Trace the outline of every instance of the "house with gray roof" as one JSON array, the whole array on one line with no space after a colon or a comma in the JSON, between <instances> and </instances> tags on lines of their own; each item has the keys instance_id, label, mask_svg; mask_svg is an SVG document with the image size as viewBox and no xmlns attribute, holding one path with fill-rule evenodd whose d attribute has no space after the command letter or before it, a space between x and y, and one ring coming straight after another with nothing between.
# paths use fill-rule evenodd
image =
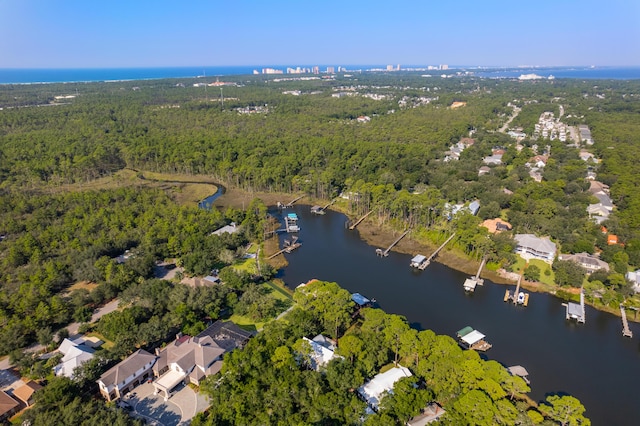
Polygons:
<instances>
[{"instance_id":1,"label":"house with gray roof","mask_svg":"<svg viewBox=\"0 0 640 426\"><path fill-rule=\"evenodd\" d=\"M192 383L199 385L201 379L205 377L219 372L222 366L222 358L226 350L217 345L210 336L196 337L178 335L177 339L162 349L156 349L157 360L153 366L153 372L157 378L154 382L154 394L164 394L165 402L170 397L173 390L181 383Z\"/></svg>"},{"instance_id":2,"label":"house with gray roof","mask_svg":"<svg viewBox=\"0 0 640 426\"><path fill-rule=\"evenodd\" d=\"M556 254L557 249L555 244L547 237L538 237L532 234L517 234L513 237L517 241L516 253L526 260L533 259L539 259L551 264L552 264Z\"/></svg>"},{"instance_id":3,"label":"house with gray roof","mask_svg":"<svg viewBox=\"0 0 640 426\"><path fill-rule=\"evenodd\" d=\"M139 349L124 360L104 373L97 382L99 386L100 392L107 401L111 401L120 398L146 380L153 378L152 368L156 361L156 356L142 349Z\"/></svg>"},{"instance_id":4,"label":"house with gray roof","mask_svg":"<svg viewBox=\"0 0 640 426\"><path fill-rule=\"evenodd\" d=\"M559 260L564 260L573 262L577 264L587 271L589 274L601 269L609 272L610 268L609 264L603 261L597 257L589 254L585 252L581 253L573 254L560 254L558 257Z\"/></svg>"}]
</instances>

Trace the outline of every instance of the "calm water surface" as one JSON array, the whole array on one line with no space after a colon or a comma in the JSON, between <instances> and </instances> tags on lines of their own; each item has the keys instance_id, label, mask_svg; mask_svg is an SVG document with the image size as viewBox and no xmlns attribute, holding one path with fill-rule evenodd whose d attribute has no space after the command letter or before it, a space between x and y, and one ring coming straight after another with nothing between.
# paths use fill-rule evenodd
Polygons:
<instances>
[{"instance_id":1,"label":"calm water surface","mask_svg":"<svg viewBox=\"0 0 640 426\"><path fill-rule=\"evenodd\" d=\"M375 256L375 248L364 243L357 232L345 229L346 216L329 211L323 216L311 215L308 206L301 205L283 212L296 212L300 218L302 248L286 256L290 264L281 274L281 278L292 288L313 278L336 282L351 292L359 292L367 297L377 299L379 306L387 312L404 315L415 329L428 329L454 337L457 330L469 325L483 332L493 347L486 355L506 365L522 365L529 371L532 389L530 396L536 400L543 400L548 393L566 393L576 396L583 402L594 425L617 425L640 424L640 393L636 387L640 375L640 327L635 323L629 324L635 336L631 339L621 337L621 322L619 318L587 307L586 325L565 321L565 311L561 300L547 294L531 294L528 308L514 306L502 301L506 287L487 281L471 295L465 294L462 285L467 275L435 262L424 271L419 272L408 266L412 256L391 252L387 259Z\"/></svg>"}]
</instances>

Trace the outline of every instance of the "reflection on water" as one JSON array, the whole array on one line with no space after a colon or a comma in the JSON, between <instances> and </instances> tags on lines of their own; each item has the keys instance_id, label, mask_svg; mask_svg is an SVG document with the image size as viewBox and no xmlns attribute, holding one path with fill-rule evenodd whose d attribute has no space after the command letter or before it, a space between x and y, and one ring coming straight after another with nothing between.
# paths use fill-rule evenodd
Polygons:
<instances>
[{"instance_id":1,"label":"reflection on water","mask_svg":"<svg viewBox=\"0 0 640 426\"><path fill-rule=\"evenodd\" d=\"M550 295L532 293L527 308L503 302L505 286L495 284L488 280L472 294L466 294L462 287L467 275L435 262L424 271L417 271L409 266L411 256L392 252L385 258L376 257L375 249L362 241L357 232L345 229L346 216L330 211L324 216L311 215L309 206L298 205L284 212L296 212L300 218L300 249L287 256L290 265L279 274L291 289L313 278L336 282L351 292L359 292L369 298L375 298L380 307L388 312L404 315L414 327L431 329L440 334L455 336L456 331L468 325L483 332L493 347L486 355L508 366L521 364L529 371L532 389L530 396L536 400L543 400L546 394L564 392L574 395L582 401L593 424L631 424L640 422L640 394L636 389L636 381L640 376L640 351L638 340L621 337L622 326L620 318L586 307L586 325L566 321L562 301ZM634 322L630 326L635 336L640 335L640 328ZM281 214L274 209L273 214L281 218Z\"/></svg>"}]
</instances>

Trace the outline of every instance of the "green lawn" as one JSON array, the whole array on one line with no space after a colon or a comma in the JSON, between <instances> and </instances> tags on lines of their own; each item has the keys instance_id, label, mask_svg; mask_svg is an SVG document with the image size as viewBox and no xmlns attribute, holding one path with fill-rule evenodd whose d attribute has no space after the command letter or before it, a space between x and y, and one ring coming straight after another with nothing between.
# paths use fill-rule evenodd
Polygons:
<instances>
[{"instance_id":1,"label":"green lawn","mask_svg":"<svg viewBox=\"0 0 640 426\"><path fill-rule=\"evenodd\" d=\"M528 261L529 265L533 265L537 266L540 270L540 277L539 281L545 284L550 285L556 285L554 281L555 277L551 266L545 262L541 260L536 259L532 259ZM519 273L523 271L526 265L526 261L518 255L517 258L517 262L512 266L512 270ZM545 271L549 271L549 275L545 274Z\"/></svg>"},{"instance_id":2,"label":"green lawn","mask_svg":"<svg viewBox=\"0 0 640 426\"><path fill-rule=\"evenodd\" d=\"M259 321L257 322L250 318L246 316L242 316L237 314L233 314L230 318L231 321L235 323L239 326L248 330L254 329L255 330L261 330L268 321ZM261 285L271 290L270 296L279 300L291 302L292 300L292 296L274 282L266 282Z\"/></svg>"}]
</instances>

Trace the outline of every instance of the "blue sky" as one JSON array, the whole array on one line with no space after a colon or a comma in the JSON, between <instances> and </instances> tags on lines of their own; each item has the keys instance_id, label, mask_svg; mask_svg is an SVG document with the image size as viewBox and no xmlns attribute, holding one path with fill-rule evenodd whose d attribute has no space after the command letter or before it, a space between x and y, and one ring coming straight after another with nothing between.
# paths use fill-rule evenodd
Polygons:
<instances>
[{"instance_id":1,"label":"blue sky","mask_svg":"<svg viewBox=\"0 0 640 426\"><path fill-rule=\"evenodd\" d=\"M0 0L0 68L68 68L247 65L341 65L374 64L433 65L438 64L515 66L520 65L640 65L640 1L634 0L508 0L438 0L352 1L220 0L170 1L163 0Z\"/></svg>"}]
</instances>

